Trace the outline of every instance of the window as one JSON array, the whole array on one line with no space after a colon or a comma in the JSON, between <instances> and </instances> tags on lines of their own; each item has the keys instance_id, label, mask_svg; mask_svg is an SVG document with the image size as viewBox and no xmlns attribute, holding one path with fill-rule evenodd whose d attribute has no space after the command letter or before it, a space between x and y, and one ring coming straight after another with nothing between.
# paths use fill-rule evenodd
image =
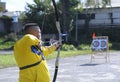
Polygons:
<instances>
[{"instance_id":1,"label":"window","mask_svg":"<svg viewBox=\"0 0 120 82\"><path fill-rule=\"evenodd\" d=\"M91 19L95 19L95 13L91 13L93 14L78 14L78 19L81 19L79 20L90 18Z\"/></svg>"}]
</instances>

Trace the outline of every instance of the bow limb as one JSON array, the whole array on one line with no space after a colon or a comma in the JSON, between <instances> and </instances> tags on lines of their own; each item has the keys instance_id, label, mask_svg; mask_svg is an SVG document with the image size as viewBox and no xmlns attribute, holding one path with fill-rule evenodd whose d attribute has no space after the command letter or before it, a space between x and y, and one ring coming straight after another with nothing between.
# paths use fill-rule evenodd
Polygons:
<instances>
[{"instance_id":1,"label":"bow limb","mask_svg":"<svg viewBox=\"0 0 120 82\"><path fill-rule=\"evenodd\" d=\"M59 42L61 42L62 41L61 34L60 24L59 19L58 13L56 5L55 0L52 0L55 11L56 21L56 26L59 33ZM60 50L60 48L58 48L58 51L55 64L55 70L53 80L52 82L55 82L56 80L58 71L59 63Z\"/></svg>"}]
</instances>

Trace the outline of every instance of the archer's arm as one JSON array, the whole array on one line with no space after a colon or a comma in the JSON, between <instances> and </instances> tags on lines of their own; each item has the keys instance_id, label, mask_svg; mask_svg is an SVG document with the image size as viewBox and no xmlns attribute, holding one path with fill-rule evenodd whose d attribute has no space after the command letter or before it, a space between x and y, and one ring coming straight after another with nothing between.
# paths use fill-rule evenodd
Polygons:
<instances>
[{"instance_id":1,"label":"archer's arm","mask_svg":"<svg viewBox=\"0 0 120 82\"><path fill-rule=\"evenodd\" d=\"M59 46L58 42L56 42L50 46L42 46L40 47L43 52L43 53L45 56L50 54L58 48Z\"/></svg>"}]
</instances>

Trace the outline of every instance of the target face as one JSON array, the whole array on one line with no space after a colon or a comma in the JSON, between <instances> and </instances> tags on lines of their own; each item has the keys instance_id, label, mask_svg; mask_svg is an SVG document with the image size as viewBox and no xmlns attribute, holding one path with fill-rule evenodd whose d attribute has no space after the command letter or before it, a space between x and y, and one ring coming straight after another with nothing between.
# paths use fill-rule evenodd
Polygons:
<instances>
[{"instance_id":1,"label":"target face","mask_svg":"<svg viewBox=\"0 0 120 82\"><path fill-rule=\"evenodd\" d=\"M94 39L92 42L92 49L95 50L106 50L107 48L107 40L105 39Z\"/></svg>"}]
</instances>

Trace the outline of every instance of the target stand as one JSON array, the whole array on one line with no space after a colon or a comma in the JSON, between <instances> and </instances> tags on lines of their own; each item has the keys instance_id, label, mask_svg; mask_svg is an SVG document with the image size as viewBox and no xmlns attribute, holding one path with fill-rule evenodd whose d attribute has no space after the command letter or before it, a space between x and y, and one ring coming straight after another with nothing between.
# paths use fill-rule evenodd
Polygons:
<instances>
[{"instance_id":1,"label":"target stand","mask_svg":"<svg viewBox=\"0 0 120 82\"><path fill-rule=\"evenodd\" d=\"M98 58L99 59L103 59L104 58L106 62L109 62L110 61L109 56L109 52L108 54L109 50L108 40L108 36L95 36L97 37L93 38L91 45L92 52L91 57L91 62L93 62L93 60L96 61L94 60ZM99 58L98 57L99 55Z\"/></svg>"}]
</instances>

